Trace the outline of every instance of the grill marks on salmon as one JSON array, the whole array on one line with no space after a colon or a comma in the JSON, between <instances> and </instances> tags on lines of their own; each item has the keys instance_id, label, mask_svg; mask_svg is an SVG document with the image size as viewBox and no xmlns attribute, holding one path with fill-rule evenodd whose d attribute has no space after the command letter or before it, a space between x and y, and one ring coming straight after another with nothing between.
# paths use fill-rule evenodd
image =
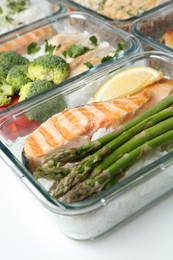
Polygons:
<instances>
[{"instance_id":1,"label":"grill marks on salmon","mask_svg":"<svg viewBox=\"0 0 173 260\"><path fill-rule=\"evenodd\" d=\"M0 45L0 52L12 50L19 52L21 54L25 54L26 52L26 48L29 44L33 42L37 42L40 45L44 43L44 41L49 39L56 33L52 26L45 26L47 27L40 28L33 31L20 36L15 39L9 41L5 43Z\"/></svg>"},{"instance_id":2,"label":"grill marks on salmon","mask_svg":"<svg viewBox=\"0 0 173 260\"><path fill-rule=\"evenodd\" d=\"M138 94L130 97L107 101L88 104L83 106L65 110L51 117L26 138L24 145L23 154L25 159L28 161L28 168L32 171L43 163L47 158L49 156L60 148L65 146L72 147L77 146L90 140L92 136L98 129L103 127L107 129L111 128L116 129L119 125L128 121L147 109L151 107L173 92L173 81L164 79L158 83L151 85Z\"/></svg>"}]
</instances>

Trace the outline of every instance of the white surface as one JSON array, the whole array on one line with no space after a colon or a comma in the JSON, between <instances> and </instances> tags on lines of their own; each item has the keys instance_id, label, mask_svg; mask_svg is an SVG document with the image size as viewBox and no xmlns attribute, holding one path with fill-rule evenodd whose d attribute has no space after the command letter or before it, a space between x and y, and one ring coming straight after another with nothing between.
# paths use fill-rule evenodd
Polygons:
<instances>
[{"instance_id":1,"label":"white surface","mask_svg":"<svg viewBox=\"0 0 173 260\"><path fill-rule=\"evenodd\" d=\"M50 260L59 259L64 260L68 259L73 260L79 259L86 260L90 259L99 260L103 260L107 259L112 260L118 259L119 260L173 260L173 193L139 215L129 221L122 226L103 237L94 241L86 242L80 242L69 239L59 231L55 219L40 203L24 185L20 180L0 158L0 260Z\"/></svg>"}]
</instances>

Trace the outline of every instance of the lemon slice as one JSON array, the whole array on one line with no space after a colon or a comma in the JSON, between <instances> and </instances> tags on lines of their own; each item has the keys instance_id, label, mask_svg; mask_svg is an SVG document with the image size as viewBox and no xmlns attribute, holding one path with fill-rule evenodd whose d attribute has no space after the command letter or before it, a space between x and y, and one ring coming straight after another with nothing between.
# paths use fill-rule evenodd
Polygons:
<instances>
[{"instance_id":1,"label":"lemon slice","mask_svg":"<svg viewBox=\"0 0 173 260\"><path fill-rule=\"evenodd\" d=\"M117 98L125 97L133 94L137 92L147 86L163 78L163 76L162 72L147 66L135 66L137 67L132 67L124 70L116 74L107 80L98 90L93 98L95 102L104 101Z\"/></svg>"}]
</instances>

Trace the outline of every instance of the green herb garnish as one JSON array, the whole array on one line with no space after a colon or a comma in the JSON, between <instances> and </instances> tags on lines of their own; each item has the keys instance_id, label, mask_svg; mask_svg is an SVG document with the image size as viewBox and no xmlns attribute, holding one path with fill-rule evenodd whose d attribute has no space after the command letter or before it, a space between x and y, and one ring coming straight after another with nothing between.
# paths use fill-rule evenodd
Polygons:
<instances>
[{"instance_id":1,"label":"green herb garnish","mask_svg":"<svg viewBox=\"0 0 173 260\"><path fill-rule=\"evenodd\" d=\"M67 50L64 50L62 53L65 58L67 55Z\"/></svg>"},{"instance_id":2,"label":"green herb garnish","mask_svg":"<svg viewBox=\"0 0 173 260\"><path fill-rule=\"evenodd\" d=\"M101 63L107 62L108 61L112 59L113 57L108 55L106 56L101 59Z\"/></svg>"},{"instance_id":3,"label":"green herb garnish","mask_svg":"<svg viewBox=\"0 0 173 260\"><path fill-rule=\"evenodd\" d=\"M93 66L90 62L87 62L83 64L86 65L89 69L93 68Z\"/></svg>"},{"instance_id":4,"label":"green herb garnish","mask_svg":"<svg viewBox=\"0 0 173 260\"><path fill-rule=\"evenodd\" d=\"M125 43L123 42L119 42L117 47L117 51L118 49L119 51L124 49Z\"/></svg>"},{"instance_id":5,"label":"green herb garnish","mask_svg":"<svg viewBox=\"0 0 173 260\"><path fill-rule=\"evenodd\" d=\"M94 45L98 45L98 42L96 36L92 35L94 36L92 36L89 38L92 44Z\"/></svg>"},{"instance_id":6,"label":"green herb garnish","mask_svg":"<svg viewBox=\"0 0 173 260\"><path fill-rule=\"evenodd\" d=\"M63 52L64 57L68 56L72 58L75 58L79 56L84 54L85 53L89 50L90 50L89 48L80 44L78 45L71 45L68 50L64 51Z\"/></svg>"},{"instance_id":7,"label":"green herb garnish","mask_svg":"<svg viewBox=\"0 0 173 260\"><path fill-rule=\"evenodd\" d=\"M49 44L47 40L45 42L45 51L49 53L50 54L52 54L54 50L56 47L56 45L53 45Z\"/></svg>"},{"instance_id":8,"label":"green herb garnish","mask_svg":"<svg viewBox=\"0 0 173 260\"><path fill-rule=\"evenodd\" d=\"M40 49L40 48L36 42L34 42L30 43L27 47L27 52L28 54L32 54L37 53Z\"/></svg>"},{"instance_id":9,"label":"green herb garnish","mask_svg":"<svg viewBox=\"0 0 173 260\"><path fill-rule=\"evenodd\" d=\"M5 16L5 21L11 23L15 20L14 19L8 15Z\"/></svg>"},{"instance_id":10,"label":"green herb garnish","mask_svg":"<svg viewBox=\"0 0 173 260\"><path fill-rule=\"evenodd\" d=\"M7 8L11 11L9 12L13 14L21 12L25 10L29 7L30 3L30 1L28 0L15 0L17 1L11 0L7 0L7 5L6 3Z\"/></svg>"},{"instance_id":11,"label":"green herb garnish","mask_svg":"<svg viewBox=\"0 0 173 260\"><path fill-rule=\"evenodd\" d=\"M114 57L116 57L120 54L118 53L123 50L125 45L124 42L119 42L117 48L117 49L114 54L114 56L111 56L109 55L102 58L101 63L102 63L106 62L110 60Z\"/></svg>"}]
</instances>

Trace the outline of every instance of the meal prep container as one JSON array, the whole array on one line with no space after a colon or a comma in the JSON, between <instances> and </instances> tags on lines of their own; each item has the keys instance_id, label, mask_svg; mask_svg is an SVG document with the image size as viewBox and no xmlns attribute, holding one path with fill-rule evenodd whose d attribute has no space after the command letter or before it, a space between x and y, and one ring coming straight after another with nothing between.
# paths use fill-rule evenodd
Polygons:
<instances>
[{"instance_id":1,"label":"meal prep container","mask_svg":"<svg viewBox=\"0 0 173 260\"><path fill-rule=\"evenodd\" d=\"M133 16L127 19L120 19L114 20L93 10L75 2L73 1L64 0L66 1L58 0L63 4L67 3L66 4L65 6L67 10L71 11L78 10L86 12L98 17L102 18L102 19L112 25L120 28L126 31L130 31L131 26L137 19L145 17L148 14L154 14L155 12L156 11L160 9L164 6L172 2L173 1L167 1L163 0L162 3L153 8L146 11L138 15Z\"/></svg>"},{"instance_id":2,"label":"meal prep container","mask_svg":"<svg viewBox=\"0 0 173 260\"><path fill-rule=\"evenodd\" d=\"M17 30L25 27L34 25L36 23L41 21L45 19L61 13L65 12L65 8L59 3L55 2L54 3L48 0L42 0L40 5L40 2L36 0L30 0L32 6L32 10L31 8L32 15L27 15L27 10L20 12L15 15L15 17L17 17L21 16L20 19L21 22L22 20L22 25L19 21L19 24L15 22L17 24L8 23L8 26L5 25L7 24L2 24L1 26L2 21L0 21L0 38L14 32L15 33L17 33ZM1 5L3 6L6 1L7 0L2 0L0 4L1 7ZM1 14L0 16L0 20L2 19Z\"/></svg>"},{"instance_id":3,"label":"meal prep container","mask_svg":"<svg viewBox=\"0 0 173 260\"><path fill-rule=\"evenodd\" d=\"M70 83L62 88L54 89L50 95L50 91L46 95L42 95L27 102L14 111L13 114L8 114L8 119L1 127L0 155L13 170L21 180L33 193L48 210L53 213L57 220L60 230L67 236L76 240L92 240L102 235L116 227L121 223L165 194L165 195L173 189L173 152L165 153L161 158L155 157L147 166L143 165L141 170L133 166L132 173L126 176L116 184L110 188L90 198L80 202L68 204L59 202L57 199L53 198L22 164L21 154L24 142L27 136L20 135L24 128L18 129L18 135L15 139L11 138L7 135L8 130L19 120L34 108L45 109L43 108L52 103L59 97L64 98L66 103L66 107L69 108L86 104L94 94L102 83L111 76L124 69L135 66L142 65L150 66L158 70L162 71L164 76L168 78L173 78L173 61L171 55L157 52L147 52L142 54L137 54L125 61L120 61L115 64L111 64L99 71L95 72L91 75L83 77L83 79ZM28 134L34 130L32 122L26 126Z\"/></svg>"},{"instance_id":4,"label":"meal prep container","mask_svg":"<svg viewBox=\"0 0 173 260\"><path fill-rule=\"evenodd\" d=\"M139 38L142 43L145 50L149 50L153 49L158 50L172 54L173 53L173 49L167 46L160 42L159 43L159 38L170 29L173 29L173 1L172 3L166 6L159 10L155 11L155 13L153 14L148 15L145 17L140 19L134 23L131 30L134 35Z\"/></svg>"},{"instance_id":5,"label":"meal prep container","mask_svg":"<svg viewBox=\"0 0 173 260\"><path fill-rule=\"evenodd\" d=\"M78 75L67 80L61 84L57 84L59 88L63 87L66 82L71 82L75 79L82 79L83 74L90 75L95 71L103 67L107 64L112 63L112 64L117 62L117 60L125 58L126 59L131 55L140 51L141 51L141 46L140 41L130 34L125 32L120 29L111 26L105 23L99 19L92 16L88 14L81 12L75 12L71 13L67 13L55 16L44 20L39 23L24 28L4 37L0 39L0 47L7 43L7 44L14 40L24 36L31 31L34 32L37 30L50 26L55 30L55 34L66 32L69 33L73 33L77 32L82 33L86 32L90 35L96 34L100 38L100 42L105 42L110 44L116 49L119 43L123 41L124 45L123 51L117 56L108 61L103 63L96 66L91 69L79 74ZM17 105L13 105L6 108L0 111L0 119L6 115L8 111L16 106L20 106L19 102ZM21 48L21 45L17 45L13 50L18 51L22 54L25 54L27 47L25 43L25 47ZM46 39L47 35L45 37L41 42L37 38L38 45L43 44ZM27 41L25 39L24 43Z\"/></svg>"}]
</instances>

